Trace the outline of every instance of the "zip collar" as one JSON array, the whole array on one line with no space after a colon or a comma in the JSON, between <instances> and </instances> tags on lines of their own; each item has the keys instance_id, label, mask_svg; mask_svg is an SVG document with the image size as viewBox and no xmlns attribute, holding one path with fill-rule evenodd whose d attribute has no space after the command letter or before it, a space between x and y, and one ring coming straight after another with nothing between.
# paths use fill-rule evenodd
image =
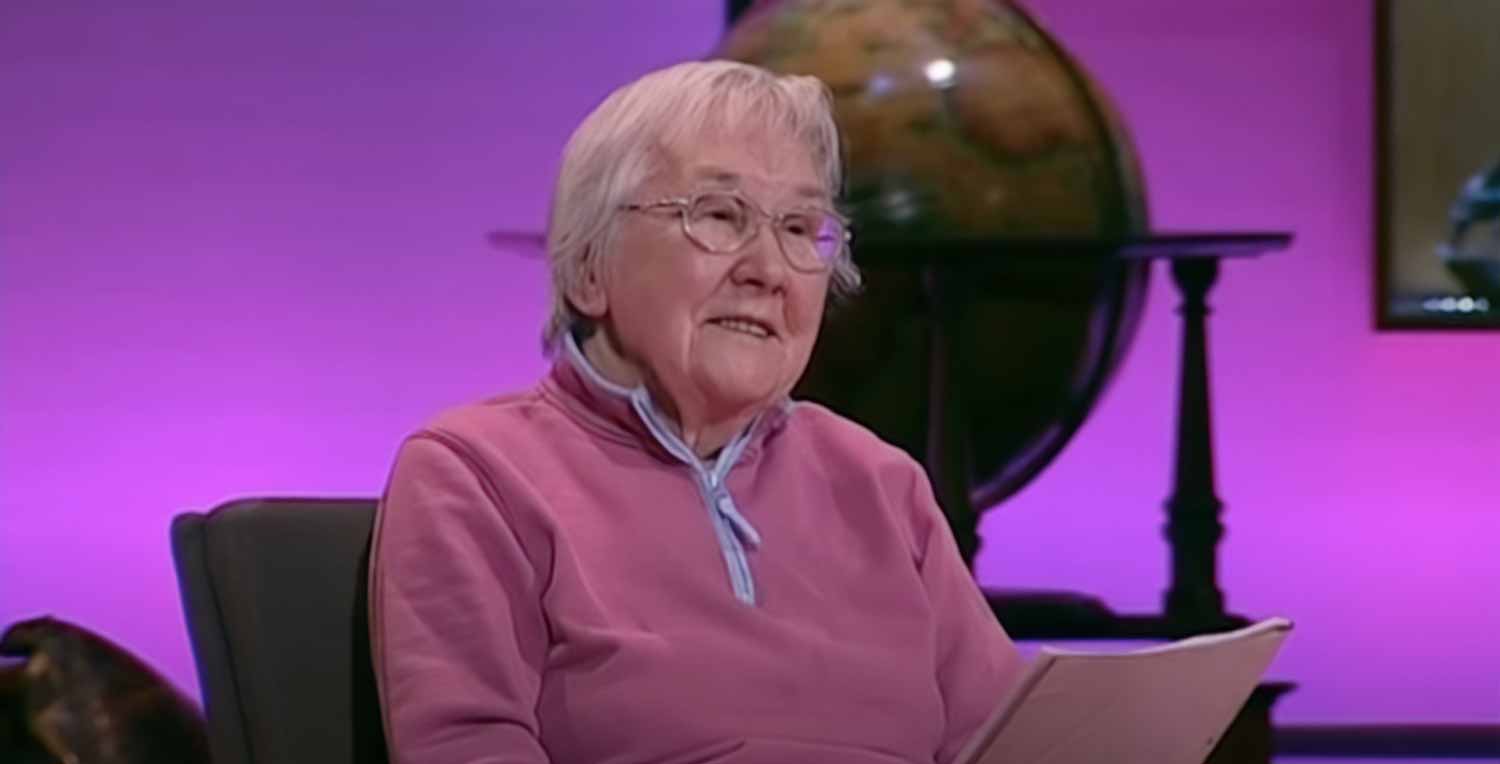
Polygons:
<instances>
[{"instance_id":1,"label":"zip collar","mask_svg":"<svg viewBox=\"0 0 1500 764\"><path fill-rule=\"evenodd\" d=\"M626 387L608 380L588 360L572 333L564 335L560 353L544 385L544 390L595 429L614 440L640 446L662 460L679 462L715 474L721 481L736 464L753 461L768 440L785 425L792 403L785 396L756 416L722 448L710 463L700 459L678 434L681 427L657 405L645 386Z\"/></svg>"},{"instance_id":2,"label":"zip collar","mask_svg":"<svg viewBox=\"0 0 1500 764\"><path fill-rule=\"evenodd\" d=\"M736 598L748 605L756 605L757 596L746 545L753 549L762 546L762 536L740 510L727 485L727 476L738 463L752 461L767 438L785 424L790 402L784 398L759 414L721 449L712 463L703 462L677 434L679 428L658 407L644 386L628 388L609 381L592 366L570 332L565 335L562 354L543 388L591 426L611 438L644 446L660 458L681 463L691 470L714 530Z\"/></svg>"}]
</instances>

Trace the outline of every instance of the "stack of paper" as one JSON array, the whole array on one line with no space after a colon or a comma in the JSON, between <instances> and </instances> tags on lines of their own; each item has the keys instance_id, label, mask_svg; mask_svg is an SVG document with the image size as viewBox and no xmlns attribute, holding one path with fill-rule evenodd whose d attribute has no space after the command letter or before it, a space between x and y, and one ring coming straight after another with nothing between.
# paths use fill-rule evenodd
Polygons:
<instances>
[{"instance_id":1,"label":"stack of paper","mask_svg":"<svg viewBox=\"0 0 1500 764\"><path fill-rule=\"evenodd\" d=\"M1255 687L1293 626L1287 619L1273 618L1233 632L1203 636L1128 653L1099 654L1044 647L1007 698L964 748L955 764L1202 764Z\"/></svg>"}]
</instances>

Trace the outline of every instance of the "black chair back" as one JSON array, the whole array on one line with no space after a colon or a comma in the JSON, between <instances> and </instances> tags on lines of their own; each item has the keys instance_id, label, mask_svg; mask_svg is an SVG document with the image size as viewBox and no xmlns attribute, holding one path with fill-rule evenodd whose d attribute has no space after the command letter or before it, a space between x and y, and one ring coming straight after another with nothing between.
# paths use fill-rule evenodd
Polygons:
<instances>
[{"instance_id":1,"label":"black chair back","mask_svg":"<svg viewBox=\"0 0 1500 764\"><path fill-rule=\"evenodd\" d=\"M328 764L385 762L386 754L368 640L366 580L376 501L368 499L258 499L229 502L205 514L189 513L174 518L171 532L174 558L209 724L210 740L215 764Z\"/></svg>"}]
</instances>

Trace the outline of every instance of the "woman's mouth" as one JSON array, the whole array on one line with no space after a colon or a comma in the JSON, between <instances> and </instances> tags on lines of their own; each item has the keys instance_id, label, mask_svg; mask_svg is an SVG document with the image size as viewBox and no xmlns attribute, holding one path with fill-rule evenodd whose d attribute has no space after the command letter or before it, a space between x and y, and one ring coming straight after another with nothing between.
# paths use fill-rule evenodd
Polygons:
<instances>
[{"instance_id":1,"label":"woman's mouth","mask_svg":"<svg viewBox=\"0 0 1500 764\"><path fill-rule=\"evenodd\" d=\"M741 333L761 339L773 338L774 333L769 326L753 319L738 317L723 317L709 320L709 323L724 329Z\"/></svg>"}]
</instances>

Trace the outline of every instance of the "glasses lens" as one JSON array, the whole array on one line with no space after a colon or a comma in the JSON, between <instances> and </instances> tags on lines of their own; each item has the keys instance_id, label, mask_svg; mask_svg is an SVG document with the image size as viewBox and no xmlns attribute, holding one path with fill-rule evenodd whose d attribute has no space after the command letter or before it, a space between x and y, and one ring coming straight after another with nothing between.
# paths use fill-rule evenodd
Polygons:
<instances>
[{"instance_id":1,"label":"glasses lens","mask_svg":"<svg viewBox=\"0 0 1500 764\"><path fill-rule=\"evenodd\" d=\"M797 267L807 269L820 269L828 267L839 255L844 245L846 237L844 225L833 213L819 210L799 210L784 215L778 234L789 258Z\"/></svg>"},{"instance_id":2,"label":"glasses lens","mask_svg":"<svg viewBox=\"0 0 1500 764\"><path fill-rule=\"evenodd\" d=\"M731 252L743 245L751 233L751 220L749 212L743 201L732 195L712 193L698 196L687 210L689 233L702 245L713 252Z\"/></svg>"}]
</instances>

